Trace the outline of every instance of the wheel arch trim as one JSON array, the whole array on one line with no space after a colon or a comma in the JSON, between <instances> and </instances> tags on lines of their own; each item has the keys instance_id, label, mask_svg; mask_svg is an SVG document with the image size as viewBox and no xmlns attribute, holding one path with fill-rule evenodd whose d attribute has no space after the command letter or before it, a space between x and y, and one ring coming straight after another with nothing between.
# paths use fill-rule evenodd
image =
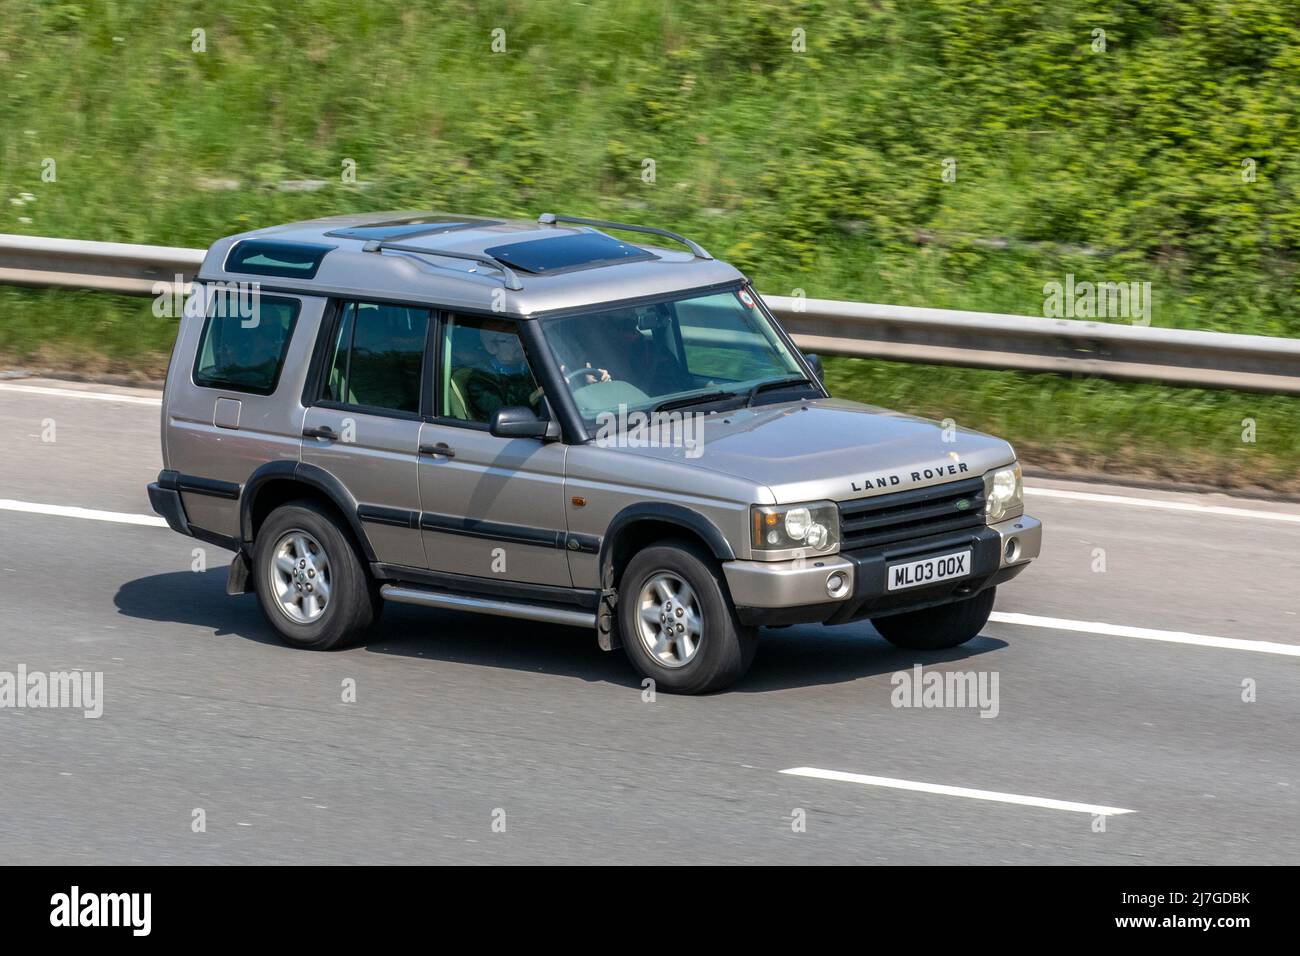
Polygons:
<instances>
[{"instance_id":1,"label":"wheel arch trim","mask_svg":"<svg viewBox=\"0 0 1300 956\"><path fill-rule=\"evenodd\" d=\"M713 556L720 561L735 560L735 555L727 539L714 523L700 513L682 505L646 502L628 506L618 512L610 522L601 542L599 561L602 582L612 565L614 550L623 532L638 523L648 521L671 524L692 532L702 539Z\"/></svg>"},{"instance_id":2,"label":"wheel arch trim","mask_svg":"<svg viewBox=\"0 0 1300 956\"><path fill-rule=\"evenodd\" d=\"M323 494L343 515L352 533L362 549L367 562L377 561L376 556L358 514L358 504L339 479L319 466L290 460L278 460L263 464L253 472L245 484L240 500L240 522L241 540L247 548L253 541L253 516L257 497L266 485L273 481L288 480L307 486Z\"/></svg>"}]
</instances>

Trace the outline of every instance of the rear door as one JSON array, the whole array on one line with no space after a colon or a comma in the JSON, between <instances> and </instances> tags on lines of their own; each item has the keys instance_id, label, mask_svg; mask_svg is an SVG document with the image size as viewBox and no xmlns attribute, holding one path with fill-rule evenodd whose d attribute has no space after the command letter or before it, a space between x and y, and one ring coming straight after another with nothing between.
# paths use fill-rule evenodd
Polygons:
<instances>
[{"instance_id":1,"label":"rear door","mask_svg":"<svg viewBox=\"0 0 1300 956\"><path fill-rule=\"evenodd\" d=\"M358 513L379 562L422 569L426 564L419 528L420 499L417 461L430 331L432 314L429 309L356 301L334 302L331 321L322 333L330 336L315 398L308 406L302 431L302 461L330 472L342 482L358 503Z\"/></svg>"},{"instance_id":2,"label":"rear door","mask_svg":"<svg viewBox=\"0 0 1300 956\"><path fill-rule=\"evenodd\" d=\"M242 486L258 467L271 460L298 460L302 409L298 397L324 303L323 299L207 287L201 287L192 306L197 315L183 319L167 385L164 412L164 429L169 467L179 473L179 488L190 526L237 541L240 534L240 497Z\"/></svg>"}]
</instances>

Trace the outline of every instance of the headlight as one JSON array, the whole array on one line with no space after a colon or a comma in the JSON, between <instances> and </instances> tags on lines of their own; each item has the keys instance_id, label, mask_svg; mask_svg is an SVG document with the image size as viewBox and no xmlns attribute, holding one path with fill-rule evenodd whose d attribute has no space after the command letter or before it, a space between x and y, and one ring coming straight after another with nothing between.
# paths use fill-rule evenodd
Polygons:
<instances>
[{"instance_id":1,"label":"headlight","mask_svg":"<svg viewBox=\"0 0 1300 956\"><path fill-rule=\"evenodd\" d=\"M824 501L800 504L751 507L752 546L755 558L775 560L832 553L838 550L839 538L838 509L834 502Z\"/></svg>"},{"instance_id":2,"label":"headlight","mask_svg":"<svg viewBox=\"0 0 1300 956\"><path fill-rule=\"evenodd\" d=\"M986 503L985 510L986 522L991 524L1023 515L1023 493L1021 467L1018 463L989 472L984 475L985 495Z\"/></svg>"}]
</instances>

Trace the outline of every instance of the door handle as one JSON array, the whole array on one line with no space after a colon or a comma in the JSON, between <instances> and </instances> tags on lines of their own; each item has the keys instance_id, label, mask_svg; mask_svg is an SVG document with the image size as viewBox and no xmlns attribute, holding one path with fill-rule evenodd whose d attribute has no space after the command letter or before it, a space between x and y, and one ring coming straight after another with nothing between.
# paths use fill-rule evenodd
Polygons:
<instances>
[{"instance_id":1,"label":"door handle","mask_svg":"<svg viewBox=\"0 0 1300 956\"><path fill-rule=\"evenodd\" d=\"M333 440L339 436L328 426L321 426L319 427L308 427L303 429L302 433L303 437L327 439Z\"/></svg>"},{"instance_id":2,"label":"door handle","mask_svg":"<svg viewBox=\"0 0 1300 956\"><path fill-rule=\"evenodd\" d=\"M454 458L456 453L446 442L441 442L434 445L420 445L418 450L421 455L438 456L449 458Z\"/></svg>"}]
</instances>

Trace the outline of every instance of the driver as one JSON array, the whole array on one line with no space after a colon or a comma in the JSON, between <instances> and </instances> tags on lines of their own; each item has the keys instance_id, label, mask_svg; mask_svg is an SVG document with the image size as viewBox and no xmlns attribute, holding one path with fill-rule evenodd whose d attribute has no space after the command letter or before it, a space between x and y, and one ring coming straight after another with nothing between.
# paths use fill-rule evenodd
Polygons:
<instances>
[{"instance_id":1,"label":"driver","mask_svg":"<svg viewBox=\"0 0 1300 956\"><path fill-rule=\"evenodd\" d=\"M476 367L467 377L464 387L466 400L476 421L490 421L497 410L510 406L530 406L538 393L526 361L520 338L512 325L502 321L489 321L480 331L481 342L488 355L488 367Z\"/></svg>"},{"instance_id":2,"label":"driver","mask_svg":"<svg viewBox=\"0 0 1300 956\"><path fill-rule=\"evenodd\" d=\"M582 383L613 379L629 382L648 395L659 395L681 388L681 367L674 356L653 338L642 333L637 309L628 308L604 313L596 317L603 327L589 339L605 355L596 355L592 377Z\"/></svg>"}]
</instances>

